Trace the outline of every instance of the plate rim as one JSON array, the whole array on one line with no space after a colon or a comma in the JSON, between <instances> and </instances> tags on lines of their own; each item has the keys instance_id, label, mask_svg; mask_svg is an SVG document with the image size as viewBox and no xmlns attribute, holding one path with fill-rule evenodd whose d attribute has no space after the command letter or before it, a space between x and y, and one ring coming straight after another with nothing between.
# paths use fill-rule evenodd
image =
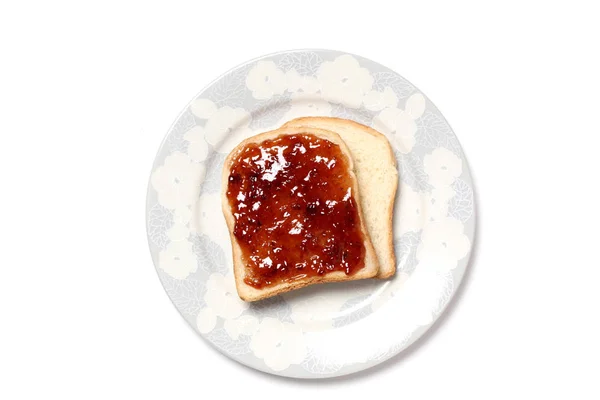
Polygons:
<instances>
[{"instance_id":1,"label":"plate rim","mask_svg":"<svg viewBox=\"0 0 600 400\"><path fill-rule=\"evenodd\" d=\"M204 342L231 361L262 373L284 378L302 380L319 380L337 378L356 374L387 362L391 359L397 357L412 346L434 328L446 313L449 306L455 302L457 295L462 289L465 276L470 269L477 240L478 212L476 190L470 164L463 146L451 125L435 103L429 100L433 108L437 110L438 114L449 127L456 141L464 164L463 173L473 193L473 208L471 218L472 222L471 226L465 226L464 234L470 239L468 254L458 262L465 267L458 266L453 270L457 271L453 289L448 300L433 317L430 323L421 327L423 331L413 333L407 341L398 349L377 359L360 363L345 364L342 374L338 371L328 374L310 374L307 370L307 375L296 375L284 374L285 370L281 371L269 370L264 363L250 363L246 359L232 356L216 345L203 334L199 333L173 301L167 291L160 276L157 265L154 260L150 232L149 234L150 194L153 189L151 181L152 173L156 169L159 156L166 145L172 131L177 123L190 107L194 100L204 93L212 86L233 72L261 60L292 53L315 52L329 53L337 56L346 54L359 59L364 59L398 75L415 88L419 93L423 93L417 86L393 69L370 58L348 51L314 47L309 47L276 51L268 53L249 59L230 68L206 84L185 104L169 126L160 142L153 158L147 181L144 212L145 216L144 221L149 254L155 272L160 284L170 303L177 311L188 327L196 336L200 336Z\"/></svg>"}]
</instances>

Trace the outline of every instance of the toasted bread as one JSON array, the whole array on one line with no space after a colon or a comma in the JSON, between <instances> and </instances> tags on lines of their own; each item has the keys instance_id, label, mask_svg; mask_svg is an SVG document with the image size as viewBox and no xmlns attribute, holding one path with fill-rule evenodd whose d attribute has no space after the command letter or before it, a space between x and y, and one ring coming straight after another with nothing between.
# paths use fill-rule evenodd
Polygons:
<instances>
[{"instance_id":1,"label":"toasted bread","mask_svg":"<svg viewBox=\"0 0 600 400\"><path fill-rule=\"evenodd\" d=\"M362 210L358 183L354 170L354 164L347 146L337 133L315 128L280 128L280 129L256 135L243 141L231 151L224 163L222 179L222 207L231 238L234 273L238 295L244 301L256 301L306 286L319 283L355 280L369 278L376 276L379 270L379 263L368 232ZM260 288L249 285L245 282L247 267L242 257L242 249L234 234L235 220L227 195L228 181L233 160L248 144L258 143L284 135L291 135L293 134L310 134L329 141L337 145L347 158L348 173L351 183L351 188L356 205L358 216L358 225L364 238L364 264L362 268L349 275L342 271L332 271L323 275L311 276L293 281L284 281Z\"/></svg>"},{"instance_id":2,"label":"toasted bread","mask_svg":"<svg viewBox=\"0 0 600 400\"><path fill-rule=\"evenodd\" d=\"M377 278L387 278L395 274L396 268L396 261L393 245L393 217L394 203L398 182L398 175L394 154L389 142L385 136L374 129L350 120L330 117L302 117L287 122L281 128L313 128L329 130L338 133L351 152L360 191L362 209L368 230L379 261L380 268Z\"/></svg>"}]
</instances>

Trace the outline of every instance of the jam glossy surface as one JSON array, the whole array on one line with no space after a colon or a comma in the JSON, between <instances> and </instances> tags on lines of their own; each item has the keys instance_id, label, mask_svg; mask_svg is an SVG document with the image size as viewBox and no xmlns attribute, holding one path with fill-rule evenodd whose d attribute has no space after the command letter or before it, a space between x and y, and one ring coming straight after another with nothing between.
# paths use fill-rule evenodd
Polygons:
<instances>
[{"instance_id":1,"label":"jam glossy surface","mask_svg":"<svg viewBox=\"0 0 600 400\"><path fill-rule=\"evenodd\" d=\"M365 251L357 207L348 170L348 161L338 145L312 134L285 135L255 144L250 144L243 148L232 161L228 182L227 195L235 221L234 234L242 249L242 256L246 266L246 283L257 289L284 281L293 281L310 276L323 275L333 271L342 271L350 276L364 266Z\"/></svg>"}]
</instances>

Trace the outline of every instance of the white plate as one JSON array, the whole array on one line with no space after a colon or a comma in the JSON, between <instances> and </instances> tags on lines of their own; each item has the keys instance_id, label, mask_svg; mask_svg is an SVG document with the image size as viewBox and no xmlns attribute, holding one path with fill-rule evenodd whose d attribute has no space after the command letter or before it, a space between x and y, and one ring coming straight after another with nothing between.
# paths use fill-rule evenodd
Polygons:
<instances>
[{"instance_id":1,"label":"white plate","mask_svg":"<svg viewBox=\"0 0 600 400\"><path fill-rule=\"evenodd\" d=\"M273 374L302 378L318 378L344 375L371 367L402 351L426 331L440 315L457 289L466 268L473 240L475 222L472 182L460 145L449 125L433 104L410 83L393 71L363 57L327 50L301 50L268 55L234 68L205 88L183 111L171 128L156 157L147 196L147 230L151 254L162 284L177 309L196 331L224 354L248 366ZM371 280L314 286L252 304L242 302L237 296L233 280L229 238L220 205L221 172L225 155L243 138L278 127L292 118L310 115L338 116L372 126L388 136L396 154L400 176L400 182L394 217L394 243L399 269L392 280Z\"/></svg>"}]
</instances>

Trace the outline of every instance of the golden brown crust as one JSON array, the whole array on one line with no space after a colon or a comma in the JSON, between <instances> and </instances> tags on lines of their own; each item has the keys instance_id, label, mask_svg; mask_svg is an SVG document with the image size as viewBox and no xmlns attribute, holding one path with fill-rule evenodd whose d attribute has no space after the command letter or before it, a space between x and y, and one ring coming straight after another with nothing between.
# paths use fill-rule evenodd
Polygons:
<instances>
[{"instance_id":1,"label":"golden brown crust","mask_svg":"<svg viewBox=\"0 0 600 400\"><path fill-rule=\"evenodd\" d=\"M332 122L340 124L352 125L377 138L383 139L387 142L387 138L383 134L376 130L368 126L362 124L355 121L336 117L300 117L289 121L284 124L281 128L300 125L316 125L320 121L325 121L327 124ZM393 156L393 151L390 145L390 152ZM391 157L394 159L394 166L396 166L395 157Z\"/></svg>"},{"instance_id":2,"label":"golden brown crust","mask_svg":"<svg viewBox=\"0 0 600 400\"><path fill-rule=\"evenodd\" d=\"M371 240L367 230L360 202L358 183L354 171L354 164L348 148L338 134L327 130L315 128L279 128L279 129L259 134L244 140L233 149L226 158L223 166L221 198L222 202L222 208L228 228L231 241L235 282L239 297L245 301L256 301L282 293L301 288L308 285L320 283L355 280L376 277L379 271L379 263ZM311 134L333 142L338 145L347 158L349 170L353 183L353 190L360 222L360 227L365 239L365 266L354 274L349 276L339 270L325 275L307 278L291 283L285 282L269 287L257 289L244 283L245 273L245 266L241 259L242 251L233 233L235 222L227 196L227 184L232 160L248 143L255 143L285 135L302 133Z\"/></svg>"},{"instance_id":3,"label":"golden brown crust","mask_svg":"<svg viewBox=\"0 0 600 400\"><path fill-rule=\"evenodd\" d=\"M323 129L321 127L333 123L340 125L350 125L385 142L392 162L395 169L397 169L396 159L392 148L386 136L372 128L354 121L335 117L299 117L285 123L282 128L295 127L293 128L306 127ZM392 260L392 267L388 270L380 268L377 278L384 279L394 275L396 271L396 258L393 245L393 220L394 202L396 197L396 193L398 189L398 181L397 178L394 182L393 192L391 198L392 200L388 207L388 223L389 231L387 247L388 247L388 253Z\"/></svg>"}]
</instances>

